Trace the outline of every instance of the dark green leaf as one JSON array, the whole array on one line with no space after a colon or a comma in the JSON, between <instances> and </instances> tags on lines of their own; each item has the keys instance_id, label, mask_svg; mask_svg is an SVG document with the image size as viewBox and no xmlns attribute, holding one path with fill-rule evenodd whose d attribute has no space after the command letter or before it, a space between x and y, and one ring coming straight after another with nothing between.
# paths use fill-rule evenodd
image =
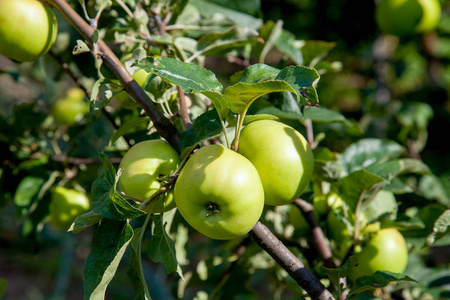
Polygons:
<instances>
[{"instance_id":1,"label":"dark green leaf","mask_svg":"<svg viewBox=\"0 0 450 300\"><path fill-rule=\"evenodd\" d=\"M304 64L308 66L315 67L315 64L325 57L337 44L333 42L317 41L305 41L305 44L302 46L301 51L303 55L304 60Z\"/></svg>"},{"instance_id":2,"label":"dark green leaf","mask_svg":"<svg viewBox=\"0 0 450 300\"><path fill-rule=\"evenodd\" d=\"M171 238L167 233L165 227L168 224L163 222L161 215L152 215L153 223L153 235L151 239L147 245L147 251L151 259L155 262L162 262L166 269L167 273L177 272L182 278L182 272L177 260L176 251L174 242Z\"/></svg>"},{"instance_id":3,"label":"dark green leaf","mask_svg":"<svg viewBox=\"0 0 450 300\"><path fill-rule=\"evenodd\" d=\"M275 79L278 80L282 80L288 83L294 90L298 91L300 98L300 103L305 105L310 104L314 104L319 102L316 91L315 86L319 80L320 76L315 69L302 66L289 66L280 71Z\"/></svg>"},{"instance_id":4,"label":"dark green leaf","mask_svg":"<svg viewBox=\"0 0 450 300\"><path fill-rule=\"evenodd\" d=\"M68 231L71 231L76 234L89 227L100 222L103 218L100 214L95 212L91 210L88 211L82 215L77 217L74 221L70 228L69 227Z\"/></svg>"},{"instance_id":5,"label":"dark green leaf","mask_svg":"<svg viewBox=\"0 0 450 300\"><path fill-rule=\"evenodd\" d=\"M94 237L92 250L86 260L84 270L84 299L104 299L107 286L113 278L124 253L133 236L133 229L126 221L116 221L107 219L103 219Z\"/></svg>"},{"instance_id":6,"label":"dark green leaf","mask_svg":"<svg viewBox=\"0 0 450 300\"><path fill-rule=\"evenodd\" d=\"M25 176L21 181L17 187L14 198L14 201L17 206L23 207L27 207L31 205L31 204L36 198L45 180L42 178L30 176Z\"/></svg>"},{"instance_id":7,"label":"dark green leaf","mask_svg":"<svg viewBox=\"0 0 450 300\"><path fill-rule=\"evenodd\" d=\"M427 247L431 246L437 242L437 240L441 239L442 237L447 236L450 232L449 228L450 224L450 209L447 209L436 221L434 224L433 231L427 238L427 241L425 245Z\"/></svg>"},{"instance_id":8,"label":"dark green leaf","mask_svg":"<svg viewBox=\"0 0 450 300\"><path fill-rule=\"evenodd\" d=\"M387 181L389 181L398 176L402 174L408 173L412 173L425 175L426 174L430 174L430 170L424 163L418 160L414 159L398 159L396 160L373 164L366 168L370 172L382 177Z\"/></svg>"},{"instance_id":9,"label":"dark green leaf","mask_svg":"<svg viewBox=\"0 0 450 300\"><path fill-rule=\"evenodd\" d=\"M370 290L378 288L382 288L386 286L391 282L406 281L410 281L415 282L415 280L403 274L389 272L387 271L378 271L371 276L364 276L356 279L354 287L350 290L349 297L356 295L364 291Z\"/></svg>"},{"instance_id":10,"label":"dark green leaf","mask_svg":"<svg viewBox=\"0 0 450 300\"><path fill-rule=\"evenodd\" d=\"M180 139L179 143L180 147L180 152L187 148L198 144L206 140L219 135L222 133L222 127L219 116L215 110L211 110L204 113L197 117L193 124L191 128L185 131L180 134Z\"/></svg>"},{"instance_id":11,"label":"dark green leaf","mask_svg":"<svg viewBox=\"0 0 450 300\"><path fill-rule=\"evenodd\" d=\"M340 278L344 278L348 275L349 271L350 268L356 266L358 263L358 258L359 257L351 255L344 264L339 267L334 269L330 268L327 268L323 266L321 267L322 271L326 274L335 285L338 286L340 285Z\"/></svg>"}]
</instances>

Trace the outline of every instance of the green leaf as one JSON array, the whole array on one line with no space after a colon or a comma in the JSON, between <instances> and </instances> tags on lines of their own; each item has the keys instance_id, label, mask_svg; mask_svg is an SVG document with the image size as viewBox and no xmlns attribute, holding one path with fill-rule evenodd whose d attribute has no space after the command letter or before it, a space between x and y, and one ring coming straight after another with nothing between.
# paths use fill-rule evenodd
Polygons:
<instances>
[{"instance_id":1,"label":"green leaf","mask_svg":"<svg viewBox=\"0 0 450 300\"><path fill-rule=\"evenodd\" d=\"M260 120L272 120L279 121L278 117L272 114L260 114L250 115L246 114L243 123L244 126L247 125L252 122ZM228 115L227 118L227 122L229 123L228 127L235 127L237 119L236 116L232 115Z\"/></svg>"},{"instance_id":2,"label":"green leaf","mask_svg":"<svg viewBox=\"0 0 450 300\"><path fill-rule=\"evenodd\" d=\"M175 59L167 58L159 58L155 59L151 58L147 58L143 61L137 62L137 66L138 66L148 72L151 72L165 79L174 84L180 86L185 93L200 92L212 101L220 116L224 117L228 112L228 107L221 93L223 86L217 79L214 73L200 66L179 61Z\"/></svg>"},{"instance_id":3,"label":"green leaf","mask_svg":"<svg viewBox=\"0 0 450 300\"><path fill-rule=\"evenodd\" d=\"M141 252L141 245L142 241L141 236L142 232L142 228L139 228L134 231L134 236L130 244L130 263L127 271L127 275L131 282L135 293L135 300L151 300L148 296L149 294L148 288L142 273L141 271L142 267Z\"/></svg>"},{"instance_id":4,"label":"green leaf","mask_svg":"<svg viewBox=\"0 0 450 300\"><path fill-rule=\"evenodd\" d=\"M124 220L136 218L145 214L145 212L137 208L117 193L116 190L117 183L119 179L119 174L116 176L114 167L105 154L101 153L100 158L103 166L100 168L99 175L92 185L92 194L95 200L93 204L92 210L106 218L117 220Z\"/></svg>"},{"instance_id":5,"label":"green leaf","mask_svg":"<svg viewBox=\"0 0 450 300\"><path fill-rule=\"evenodd\" d=\"M319 102L316 91L315 86L320 78L320 76L315 69L302 66L289 66L280 71L275 79L278 80L282 80L288 83L293 89L297 91L300 96L300 103L304 105L315 104Z\"/></svg>"},{"instance_id":6,"label":"green leaf","mask_svg":"<svg viewBox=\"0 0 450 300\"><path fill-rule=\"evenodd\" d=\"M340 278L344 278L348 275L350 268L355 266L358 265L358 257L353 255L348 258L346 262L339 267L337 268L329 268L322 266L321 267L322 271L326 274L335 285L338 286L340 285Z\"/></svg>"},{"instance_id":7,"label":"green leaf","mask_svg":"<svg viewBox=\"0 0 450 300\"><path fill-rule=\"evenodd\" d=\"M433 232L429 235L428 236L426 242L425 247L428 247L434 245L437 241L443 237L448 235L450 232L449 228L450 224L450 209L447 209L435 222L433 228Z\"/></svg>"},{"instance_id":8,"label":"green leaf","mask_svg":"<svg viewBox=\"0 0 450 300\"><path fill-rule=\"evenodd\" d=\"M330 51L337 45L333 42L317 41L304 41L304 45L302 46L301 51L303 55L305 65L313 67L322 59L327 56Z\"/></svg>"},{"instance_id":9,"label":"green leaf","mask_svg":"<svg viewBox=\"0 0 450 300\"><path fill-rule=\"evenodd\" d=\"M370 199L372 199L375 194L385 182L381 177L371 173L363 169L354 172L333 184L333 186L337 192L349 207L351 211L355 211L358 201L362 201L362 203Z\"/></svg>"},{"instance_id":10,"label":"green leaf","mask_svg":"<svg viewBox=\"0 0 450 300\"><path fill-rule=\"evenodd\" d=\"M346 126L352 127L354 124L345 118L345 116L338 112L333 110L322 107L307 107L304 111L304 116L305 118L310 119L314 122L323 123L340 123Z\"/></svg>"},{"instance_id":11,"label":"green leaf","mask_svg":"<svg viewBox=\"0 0 450 300\"><path fill-rule=\"evenodd\" d=\"M264 81L274 80L280 71L279 69L270 66L265 64L255 64L248 67L243 71L241 76L239 80L239 82L252 84L250 83L256 83Z\"/></svg>"},{"instance_id":12,"label":"green leaf","mask_svg":"<svg viewBox=\"0 0 450 300\"><path fill-rule=\"evenodd\" d=\"M187 148L198 144L213 137L220 135L222 132L222 126L219 117L216 110L211 110L204 113L197 117L193 124L191 128L181 133L179 143L181 152Z\"/></svg>"},{"instance_id":13,"label":"green leaf","mask_svg":"<svg viewBox=\"0 0 450 300\"><path fill-rule=\"evenodd\" d=\"M89 227L100 222L103 218L100 214L95 212L91 210L86 211L83 215L77 217L72 224L68 230L69 231L71 231L76 234Z\"/></svg>"},{"instance_id":14,"label":"green leaf","mask_svg":"<svg viewBox=\"0 0 450 300\"><path fill-rule=\"evenodd\" d=\"M114 276L124 253L133 236L133 229L127 222L121 221L116 221L108 219L103 219L94 237L92 250L86 260L84 270L84 299L90 299L95 300L100 299L104 299L106 288Z\"/></svg>"},{"instance_id":15,"label":"green leaf","mask_svg":"<svg viewBox=\"0 0 450 300\"><path fill-rule=\"evenodd\" d=\"M415 159L399 159L391 161L373 164L366 168L370 172L382 177L389 182L394 178L400 175L407 173L412 173L424 175L427 174L431 174L430 170L427 165L420 161Z\"/></svg>"},{"instance_id":16,"label":"green leaf","mask_svg":"<svg viewBox=\"0 0 450 300\"><path fill-rule=\"evenodd\" d=\"M405 281L409 281L416 282L415 280L403 274L389 272L387 271L378 271L371 276L364 276L356 279L355 284L347 296L351 297L358 294L364 291L370 290L378 288L382 288L386 286L392 282Z\"/></svg>"},{"instance_id":17,"label":"green leaf","mask_svg":"<svg viewBox=\"0 0 450 300\"><path fill-rule=\"evenodd\" d=\"M165 228L168 222L163 223L162 215L153 215L152 217L154 222L152 226L153 232L152 238L147 244L147 251L151 259L155 262L162 262L166 269L167 273L178 272L181 278L183 278L181 268L178 263L176 254L175 243L167 233Z\"/></svg>"},{"instance_id":18,"label":"green leaf","mask_svg":"<svg viewBox=\"0 0 450 300\"><path fill-rule=\"evenodd\" d=\"M240 82L226 88L224 92L224 96L228 103L230 108L233 112L237 114L241 114L247 111L248 107L257 99L263 95L274 92L288 91L296 94L296 92L287 82L283 81L274 80L272 81L267 81L259 82L251 84Z\"/></svg>"},{"instance_id":19,"label":"green leaf","mask_svg":"<svg viewBox=\"0 0 450 300\"><path fill-rule=\"evenodd\" d=\"M22 207L29 207L36 198L41 188L45 181L43 178L35 177L31 176L27 176L22 179L17 187L14 198L15 205Z\"/></svg>"},{"instance_id":20,"label":"green leaf","mask_svg":"<svg viewBox=\"0 0 450 300\"><path fill-rule=\"evenodd\" d=\"M288 56L295 64L299 65L303 65L304 63L303 55L301 50L301 46L303 46L304 41L297 40L294 34L284 29L282 29L275 43L276 48L280 51Z\"/></svg>"},{"instance_id":21,"label":"green leaf","mask_svg":"<svg viewBox=\"0 0 450 300\"><path fill-rule=\"evenodd\" d=\"M437 201L445 206L450 207L450 197L448 196L444 186L440 179L430 174L431 175L426 175L421 177L419 184L419 190L422 195L427 199L433 200L437 200Z\"/></svg>"},{"instance_id":22,"label":"green leaf","mask_svg":"<svg viewBox=\"0 0 450 300\"><path fill-rule=\"evenodd\" d=\"M122 136L136 131L136 128L140 128L142 126L147 126L151 120L150 119L149 117L140 117L138 118L130 120L132 121L127 122L121 126L120 127L120 128L116 130L111 138L110 143L111 146L113 144Z\"/></svg>"},{"instance_id":23,"label":"green leaf","mask_svg":"<svg viewBox=\"0 0 450 300\"><path fill-rule=\"evenodd\" d=\"M396 219L397 216L398 206L396 199L393 193L389 191L384 190L380 190L371 201L370 200L364 209L363 214L369 223L379 220L380 218L389 219Z\"/></svg>"},{"instance_id":24,"label":"green leaf","mask_svg":"<svg viewBox=\"0 0 450 300\"><path fill-rule=\"evenodd\" d=\"M352 144L343 151L341 156L340 161L347 171L348 174L360 169L366 168L376 163L381 163L393 158L396 158L402 154L403 150L402 146L392 141L388 141L372 138L365 138L367 139L362 139Z\"/></svg>"}]
</instances>

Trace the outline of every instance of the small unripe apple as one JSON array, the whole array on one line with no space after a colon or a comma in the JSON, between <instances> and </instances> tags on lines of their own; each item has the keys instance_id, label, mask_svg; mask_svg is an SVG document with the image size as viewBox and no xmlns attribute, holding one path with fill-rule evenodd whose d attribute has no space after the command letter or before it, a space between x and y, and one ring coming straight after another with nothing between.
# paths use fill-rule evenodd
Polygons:
<instances>
[{"instance_id":1,"label":"small unripe apple","mask_svg":"<svg viewBox=\"0 0 450 300\"><path fill-rule=\"evenodd\" d=\"M65 96L54 103L52 109L52 115L55 121L60 124L70 126L74 124L83 118L89 111L89 103L85 99L85 93L82 89L78 88L70 88Z\"/></svg>"},{"instance_id":2,"label":"small unripe apple","mask_svg":"<svg viewBox=\"0 0 450 300\"><path fill-rule=\"evenodd\" d=\"M58 186L52 190L51 195L51 200L49 208L50 216L50 223L55 227L64 231L67 231L73 222L77 217L81 215L88 210L91 206L90 201L86 194L73 189L66 188L61 186Z\"/></svg>"},{"instance_id":3,"label":"small unripe apple","mask_svg":"<svg viewBox=\"0 0 450 300\"><path fill-rule=\"evenodd\" d=\"M435 29L439 22L441 15L441 8L439 0L382 0L376 7L375 17L378 25L382 32L399 36L403 36L426 33Z\"/></svg>"},{"instance_id":4,"label":"small unripe apple","mask_svg":"<svg viewBox=\"0 0 450 300\"><path fill-rule=\"evenodd\" d=\"M36 0L0 0L0 54L8 57L20 62L33 61L47 53L53 45L55 41L57 33L57 20L52 10L41 2Z\"/></svg>"}]
</instances>

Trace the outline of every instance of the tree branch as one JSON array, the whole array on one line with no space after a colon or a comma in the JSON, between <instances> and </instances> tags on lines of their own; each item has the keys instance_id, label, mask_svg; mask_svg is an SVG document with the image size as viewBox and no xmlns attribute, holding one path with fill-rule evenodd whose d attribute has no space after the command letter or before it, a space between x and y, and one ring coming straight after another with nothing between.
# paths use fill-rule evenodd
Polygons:
<instances>
[{"instance_id":1,"label":"tree branch","mask_svg":"<svg viewBox=\"0 0 450 300\"><path fill-rule=\"evenodd\" d=\"M288 248L261 222L259 221L250 232L250 235L260 247L266 251L277 263L285 269L288 273L308 294L312 299L329 300L334 299L333 295L329 292L316 276L314 276L294 254L288 250Z\"/></svg>"},{"instance_id":2,"label":"tree branch","mask_svg":"<svg viewBox=\"0 0 450 300\"><path fill-rule=\"evenodd\" d=\"M101 38L95 44L99 47L94 47L94 43L92 38L95 31L65 0L49 0L48 2L56 8L86 40L92 47L98 49L98 54L102 59L105 65L113 72L124 88L136 101L150 118L159 134L165 139L179 152L178 139L179 141L179 132L171 121L164 116L162 112L158 107L138 84L117 57Z\"/></svg>"}]
</instances>

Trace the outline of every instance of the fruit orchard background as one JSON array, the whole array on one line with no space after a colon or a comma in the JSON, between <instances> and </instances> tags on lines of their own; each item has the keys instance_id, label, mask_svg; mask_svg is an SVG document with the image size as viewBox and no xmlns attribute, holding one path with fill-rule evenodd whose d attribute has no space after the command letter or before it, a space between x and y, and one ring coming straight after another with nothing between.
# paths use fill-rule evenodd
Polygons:
<instances>
[{"instance_id":1,"label":"fruit orchard background","mask_svg":"<svg viewBox=\"0 0 450 300\"><path fill-rule=\"evenodd\" d=\"M450 1L441 1L443 15L437 29L433 33L400 38L382 36L377 29L374 18L375 3L371 1L343 0L240 1L210 0L226 12L235 11L252 16L251 21L280 26L291 34L283 41L318 41L302 48L302 60L306 65L316 59L315 67L321 75L317 88L321 106L341 114L334 122L313 122L317 142L335 153L341 153L352 143L367 138L388 139L404 147L406 156L420 160L427 165L435 177L425 180L412 176L407 180L417 190L396 194L400 214L413 216L422 226L403 232L410 245L420 245L432 233L436 219L450 206L450 153L447 146L450 124ZM132 110L122 110L115 101L109 114L88 117L76 126L68 128L57 126L50 117L51 105L73 86L91 87L98 78L97 61L88 53L73 55L72 50L81 37L55 9L59 27L57 42L48 55L34 62L18 64L0 55L0 278L8 281L3 299L81 299L83 295L83 266L92 246L92 228L75 235L59 231L47 223L45 204L30 210L26 203L18 203L16 192L20 182L27 176L41 177L45 172L56 179L72 180L89 192L99 167L98 152L106 151L112 158L122 157L126 142L116 148L108 144L116 129L108 117L124 122L136 116ZM253 289L244 288L240 299L263 299L269 287L261 283L260 278L249 278L242 263L229 270L220 261L233 245L197 236L192 237L186 251L196 268L184 274L192 277L188 287L182 287L176 274L167 274L163 265L145 258L144 271L153 299L172 299L186 290L185 300L202 294L197 292L211 289L217 280L229 275L224 288L231 292L249 280ZM421 283L417 286L403 283L411 298L442 297L449 294L450 238L444 236L432 247L411 251L406 274ZM226 59L220 51L204 57L204 67L213 71L226 86L232 74L243 69L244 64L258 62L257 58L247 55L244 47ZM127 24L117 22L117 16L125 18L125 13L114 0L114 6L106 9L98 23L105 40L118 53L131 41L126 38ZM278 288L270 286L273 298L291 297L298 288L288 278L279 278L272 261L250 246L246 253L252 252L260 270L256 275L281 284ZM129 299L133 291L126 274L128 258L127 254L107 290L107 299ZM283 46L281 42L265 56L265 63L280 68L292 62L293 55L288 61L279 50ZM230 22L219 11L205 20L204 26L224 26ZM141 140L147 131L146 126L141 124L125 136L129 140ZM100 1L88 1L89 12L95 12ZM300 122L285 115L285 122L300 127ZM80 14L84 16L78 1L68 1ZM253 113L263 106L264 100L258 100L252 108ZM306 260L313 255L306 250L302 255ZM276 230L276 218L268 221ZM48 204L49 198L44 196L41 203ZM132 8L135 1L124 1ZM197 38L200 33L193 31L191 35Z\"/></svg>"}]
</instances>

